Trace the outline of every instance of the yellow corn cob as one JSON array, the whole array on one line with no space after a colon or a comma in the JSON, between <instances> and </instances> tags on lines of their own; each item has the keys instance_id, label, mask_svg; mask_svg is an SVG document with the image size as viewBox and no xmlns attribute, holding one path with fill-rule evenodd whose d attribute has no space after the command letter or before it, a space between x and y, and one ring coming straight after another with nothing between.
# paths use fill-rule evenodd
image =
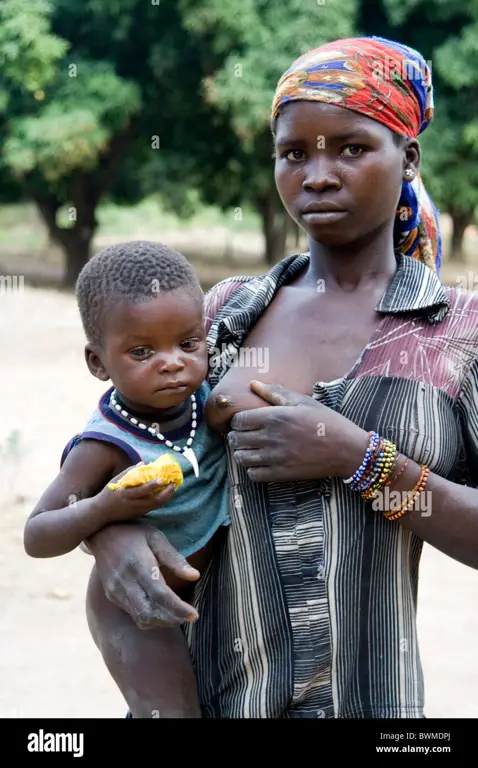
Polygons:
<instances>
[{"instance_id":1,"label":"yellow corn cob","mask_svg":"<svg viewBox=\"0 0 478 768\"><path fill-rule=\"evenodd\" d=\"M178 488L183 482L183 475L181 467L175 456L171 454L164 454L154 461L148 464L138 467L134 467L128 472L116 483L109 483L108 488L113 490L135 486L149 482L155 479L160 480L161 484L165 486L172 483Z\"/></svg>"}]
</instances>

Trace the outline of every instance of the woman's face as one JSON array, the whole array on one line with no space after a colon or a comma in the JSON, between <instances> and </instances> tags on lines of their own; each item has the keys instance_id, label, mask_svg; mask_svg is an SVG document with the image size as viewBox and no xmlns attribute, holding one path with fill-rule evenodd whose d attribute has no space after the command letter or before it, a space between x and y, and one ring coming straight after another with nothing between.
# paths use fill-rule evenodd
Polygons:
<instances>
[{"instance_id":1,"label":"woman's face","mask_svg":"<svg viewBox=\"0 0 478 768\"><path fill-rule=\"evenodd\" d=\"M398 146L391 131L376 121L340 107L314 102L291 102L281 111L276 124L275 151L275 178L278 191L284 205L291 216L313 240L326 245L337 246L352 243L393 223L406 167L418 172L420 157L418 141L405 140Z\"/></svg>"}]
</instances>

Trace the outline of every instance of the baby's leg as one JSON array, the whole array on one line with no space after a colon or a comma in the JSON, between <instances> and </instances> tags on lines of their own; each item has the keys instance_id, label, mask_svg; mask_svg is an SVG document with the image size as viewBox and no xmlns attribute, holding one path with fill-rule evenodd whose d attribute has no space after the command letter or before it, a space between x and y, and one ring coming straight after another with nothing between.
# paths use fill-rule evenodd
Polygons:
<instances>
[{"instance_id":1,"label":"baby's leg","mask_svg":"<svg viewBox=\"0 0 478 768\"><path fill-rule=\"evenodd\" d=\"M186 641L180 628L140 629L129 615L111 602L106 596L95 567L93 569L88 586L87 601L87 615L90 631L109 671L125 699L133 718L201 718L195 676ZM200 572L206 565L205 558L211 555L210 547L188 559ZM177 592L180 587L178 581L165 575L168 585Z\"/></svg>"}]
</instances>

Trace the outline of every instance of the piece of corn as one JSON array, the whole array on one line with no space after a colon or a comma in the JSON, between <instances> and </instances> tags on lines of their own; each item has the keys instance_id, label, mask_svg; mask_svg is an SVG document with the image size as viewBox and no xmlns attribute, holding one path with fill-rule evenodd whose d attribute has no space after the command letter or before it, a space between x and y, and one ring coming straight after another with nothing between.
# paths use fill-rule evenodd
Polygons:
<instances>
[{"instance_id":1,"label":"piece of corn","mask_svg":"<svg viewBox=\"0 0 478 768\"><path fill-rule=\"evenodd\" d=\"M155 479L159 480L163 486L173 483L177 489L183 482L183 475L181 467L175 456L171 454L164 454L156 460L140 467L134 467L128 472L116 483L108 483L108 489L115 490L140 485L151 481Z\"/></svg>"}]
</instances>

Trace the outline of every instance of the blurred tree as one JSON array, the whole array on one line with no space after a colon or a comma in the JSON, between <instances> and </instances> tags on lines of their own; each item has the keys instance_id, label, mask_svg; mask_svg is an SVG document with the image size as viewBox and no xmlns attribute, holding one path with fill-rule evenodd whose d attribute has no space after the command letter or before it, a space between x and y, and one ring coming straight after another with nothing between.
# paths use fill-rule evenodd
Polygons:
<instances>
[{"instance_id":1,"label":"blurred tree","mask_svg":"<svg viewBox=\"0 0 478 768\"><path fill-rule=\"evenodd\" d=\"M21 100L28 104L43 98L43 89L54 77L56 64L67 51L67 43L51 33L49 22L50 7L48 3L40 0L34 3L29 0L4 0L0 7L0 130L2 137L7 134L8 109ZM2 169L2 182L0 186L0 201L5 202L16 202L25 198L25 190L13 177L5 165Z\"/></svg>"},{"instance_id":2,"label":"blurred tree","mask_svg":"<svg viewBox=\"0 0 478 768\"><path fill-rule=\"evenodd\" d=\"M456 0L452 4L445 0L365 0L361 3L358 24L361 33L379 35L398 40L420 51L431 67L434 87L435 115L433 123L420 137L423 155L423 177L438 208L450 215L453 227L450 248L450 258L457 261L463 259L463 237L468 226L474 222L478 205L478 120L476 116L478 103L478 0Z\"/></svg>"},{"instance_id":3,"label":"blurred tree","mask_svg":"<svg viewBox=\"0 0 478 768\"><path fill-rule=\"evenodd\" d=\"M190 156L202 151L206 140L210 147L212 130L219 145L215 161L224 163L229 150L233 153L233 137L227 142L226 119L205 103L200 90L204 66L214 69L217 57L203 50L201 61L191 33L184 30L175 1L147 2L143 0L38 0L2 0L4 15L11 23L7 33L0 34L0 56L9 57L8 78L2 78L2 90L7 92L8 106L2 116L4 138L0 158L6 176L35 200L52 239L62 247L66 255L65 285L72 286L91 252L91 243L97 227L96 208L108 193L123 202L133 203L154 188L179 209L183 209L184 190L195 181L189 176ZM27 34L29 25L37 35L33 42ZM16 59L16 51L26 50L28 55Z\"/></svg>"},{"instance_id":4,"label":"blurred tree","mask_svg":"<svg viewBox=\"0 0 478 768\"><path fill-rule=\"evenodd\" d=\"M205 157L201 159L202 171L197 167L201 190L207 201L226 207L234 206L239 217L244 203L251 204L262 217L267 262L273 263L283 256L290 219L284 209L274 185L273 143L269 125L271 104L276 85L281 75L300 54L327 41L353 34L357 0L341 0L340 4L321 0L304 5L303 0L284 0L280 3L261 0L179 0L184 26L223 61L222 66L212 69L203 82L205 99L229 120L237 147L226 166L210 165Z\"/></svg>"},{"instance_id":5,"label":"blurred tree","mask_svg":"<svg viewBox=\"0 0 478 768\"><path fill-rule=\"evenodd\" d=\"M0 10L0 70L2 79L0 83L0 112L4 112L9 104L11 87L27 96L34 95L37 99L41 99L41 89L53 79L57 62L66 52L68 47L67 43L51 33L49 24L50 4L44 0L3 0Z\"/></svg>"}]
</instances>

